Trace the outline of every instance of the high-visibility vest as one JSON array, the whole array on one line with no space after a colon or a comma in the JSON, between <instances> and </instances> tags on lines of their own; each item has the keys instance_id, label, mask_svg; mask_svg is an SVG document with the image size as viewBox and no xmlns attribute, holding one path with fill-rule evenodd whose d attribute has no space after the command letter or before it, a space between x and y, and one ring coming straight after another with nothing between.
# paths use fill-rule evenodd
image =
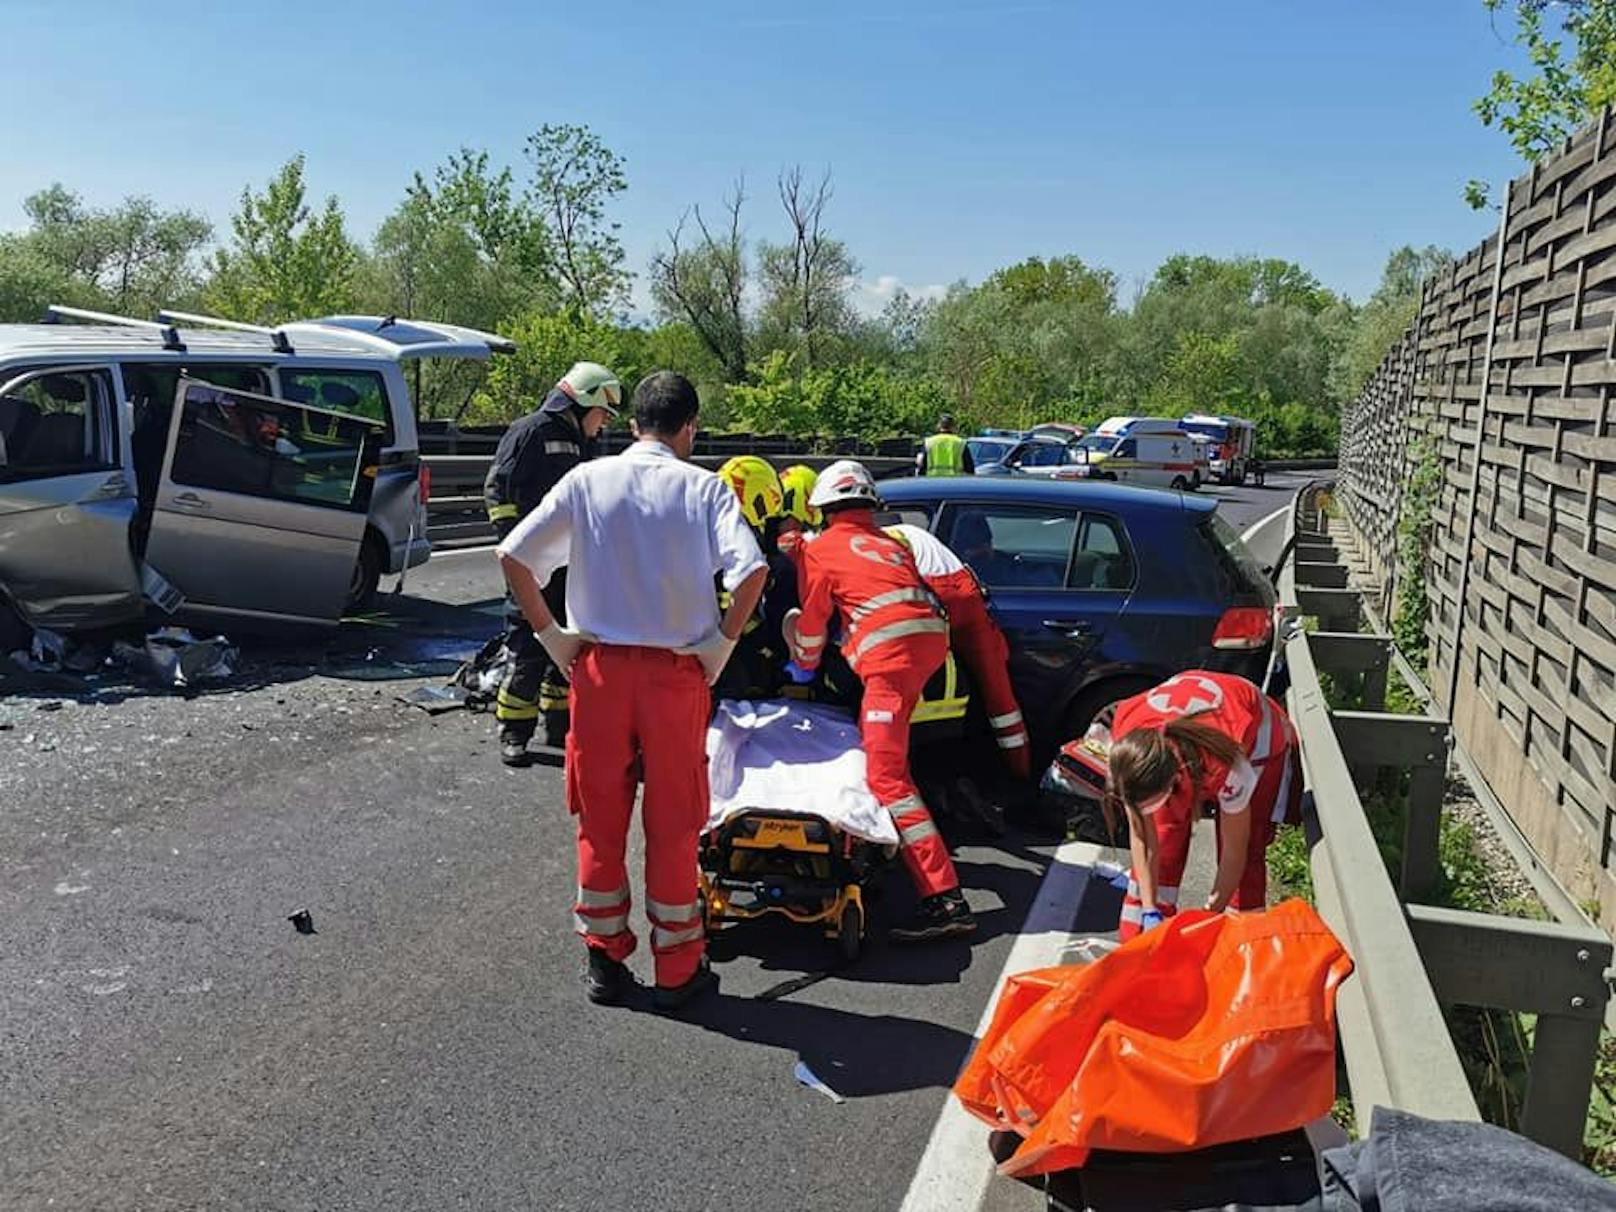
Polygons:
<instances>
[{"instance_id":1,"label":"high-visibility vest","mask_svg":"<svg viewBox=\"0 0 1616 1212\"><path fill-rule=\"evenodd\" d=\"M926 476L958 476L964 474L965 440L954 433L937 433L928 437L924 443Z\"/></svg>"}]
</instances>

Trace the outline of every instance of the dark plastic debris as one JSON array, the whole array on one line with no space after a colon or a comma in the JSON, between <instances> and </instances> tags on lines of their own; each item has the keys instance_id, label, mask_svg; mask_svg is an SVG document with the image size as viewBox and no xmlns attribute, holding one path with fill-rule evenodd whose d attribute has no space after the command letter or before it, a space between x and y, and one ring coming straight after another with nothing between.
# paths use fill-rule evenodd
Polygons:
<instances>
[{"instance_id":1,"label":"dark plastic debris","mask_svg":"<svg viewBox=\"0 0 1616 1212\"><path fill-rule=\"evenodd\" d=\"M295 912L287 918L299 934L310 935L317 933L315 929L310 911L306 909Z\"/></svg>"}]
</instances>

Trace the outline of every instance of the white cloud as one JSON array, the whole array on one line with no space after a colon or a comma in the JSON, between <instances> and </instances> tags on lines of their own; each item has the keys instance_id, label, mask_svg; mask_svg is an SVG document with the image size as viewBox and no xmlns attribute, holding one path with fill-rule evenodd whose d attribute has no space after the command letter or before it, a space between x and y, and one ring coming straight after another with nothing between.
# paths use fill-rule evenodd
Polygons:
<instances>
[{"instance_id":1,"label":"white cloud","mask_svg":"<svg viewBox=\"0 0 1616 1212\"><path fill-rule=\"evenodd\" d=\"M851 299L856 310L862 315L871 317L878 316L900 290L907 292L911 298L935 300L943 298L947 293L947 287L942 284L915 285L907 283L894 275L881 275L873 280L857 279L851 283Z\"/></svg>"}]
</instances>

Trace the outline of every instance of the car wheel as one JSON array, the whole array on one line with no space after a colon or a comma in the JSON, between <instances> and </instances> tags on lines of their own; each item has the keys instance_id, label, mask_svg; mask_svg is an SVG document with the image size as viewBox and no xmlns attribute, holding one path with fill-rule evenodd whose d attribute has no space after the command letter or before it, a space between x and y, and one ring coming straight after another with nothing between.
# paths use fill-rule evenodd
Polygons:
<instances>
[{"instance_id":1,"label":"car wheel","mask_svg":"<svg viewBox=\"0 0 1616 1212\"><path fill-rule=\"evenodd\" d=\"M1183 476L1175 476L1171 483L1171 487L1173 491L1183 492L1188 490L1189 485Z\"/></svg>"},{"instance_id":2,"label":"car wheel","mask_svg":"<svg viewBox=\"0 0 1616 1212\"><path fill-rule=\"evenodd\" d=\"M1109 726L1117 704L1156 685L1154 680L1141 677L1118 677L1100 683L1087 689L1074 698L1063 716L1062 722L1063 744L1082 737L1092 723L1097 720Z\"/></svg>"},{"instance_id":3,"label":"car wheel","mask_svg":"<svg viewBox=\"0 0 1616 1212\"><path fill-rule=\"evenodd\" d=\"M374 537L366 535L355 564L344 613L352 614L368 608L374 600L382 573L383 555L380 543Z\"/></svg>"}]
</instances>

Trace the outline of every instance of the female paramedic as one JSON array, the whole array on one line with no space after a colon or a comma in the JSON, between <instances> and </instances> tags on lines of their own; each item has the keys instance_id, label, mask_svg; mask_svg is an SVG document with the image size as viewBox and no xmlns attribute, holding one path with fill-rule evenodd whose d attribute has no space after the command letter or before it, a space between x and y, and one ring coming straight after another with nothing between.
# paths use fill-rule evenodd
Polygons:
<instances>
[{"instance_id":1,"label":"female paramedic","mask_svg":"<svg viewBox=\"0 0 1616 1212\"><path fill-rule=\"evenodd\" d=\"M1266 850L1279 823L1298 819L1301 779L1294 731L1283 709L1251 682L1236 675L1192 669L1117 705L1111 728L1106 799L1107 816L1113 819L1117 802L1126 812L1131 834L1132 872L1123 908L1120 937L1126 941L1176 912L1193 827L1204 805L1215 805L1218 864L1207 910L1262 909L1266 900Z\"/></svg>"}]
</instances>

